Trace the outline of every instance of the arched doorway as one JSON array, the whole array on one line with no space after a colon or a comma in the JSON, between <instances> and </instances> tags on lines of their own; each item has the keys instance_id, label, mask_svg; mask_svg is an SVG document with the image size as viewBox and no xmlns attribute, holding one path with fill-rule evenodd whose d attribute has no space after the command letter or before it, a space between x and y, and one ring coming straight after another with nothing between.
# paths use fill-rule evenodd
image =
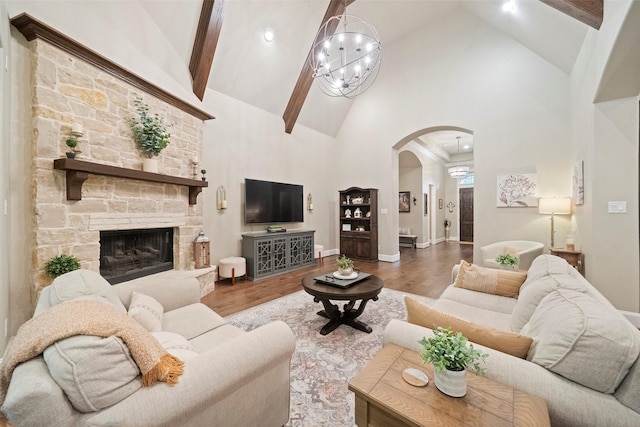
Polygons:
<instances>
[{"instance_id":1,"label":"arched doorway","mask_svg":"<svg viewBox=\"0 0 640 427\"><path fill-rule=\"evenodd\" d=\"M460 240L461 223L460 210L460 178L452 178L447 171L451 166L466 165L473 170L473 132L467 129L451 126L439 126L420 130L409 135L394 145L394 152L397 156L398 192L408 191L404 188L410 175L415 182L415 176L420 175L420 186L413 185L416 201L413 205L413 193L411 209L418 209L423 217L419 223L415 218L405 217L406 213L398 212L398 231L407 223L420 226L411 232L418 235L417 247L422 248L443 241L445 237L444 222L446 218L452 223L451 240ZM472 229L473 213L470 218L465 216L465 230ZM473 186L462 185L472 191ZM473 196L471 196L471 207L473 202Z\"/></svg>"}]
</instances>

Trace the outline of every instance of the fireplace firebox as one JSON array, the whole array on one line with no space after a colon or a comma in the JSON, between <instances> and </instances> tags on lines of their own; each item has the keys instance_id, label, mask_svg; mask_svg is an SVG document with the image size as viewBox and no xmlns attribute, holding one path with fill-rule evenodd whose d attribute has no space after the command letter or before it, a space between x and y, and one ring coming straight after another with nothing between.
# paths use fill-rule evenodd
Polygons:
<instances>
[{"instance_id":1,"label":"fireplace firebox","mask_svg":"<svg viewBox=\"0 0 640 427\"><path fill-rule=\"evenodd\" d=\"M106 231L100 231L100 274L112 285L129 280L173 269L173 228L161 228L159 229L145 229Z\"/></svg>"}]
</instances>

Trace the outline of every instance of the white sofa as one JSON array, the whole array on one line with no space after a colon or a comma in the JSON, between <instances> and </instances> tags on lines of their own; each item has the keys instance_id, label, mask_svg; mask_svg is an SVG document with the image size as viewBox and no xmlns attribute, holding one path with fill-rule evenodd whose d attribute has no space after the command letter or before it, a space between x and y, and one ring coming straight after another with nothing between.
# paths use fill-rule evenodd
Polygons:
<instances>
[{"instance_id":1,"label":"white sofa","mask_svg":"<svg viewBox=\"0 0 640 427\"><path fill-rule=\"evenodd\" d=\"M507 254L516 256L519 260L518 269L527 270L530 266L534 259L543 253L544 247L543 243L532 241L513 240L497 242L486 246L480 247L480 256L483 266L493 268L500 268L501 266L495 260L497 256Z\"/></svg>"},{"instance_id":2,"label":"white sofa","mask_svg":"<svg viewBox=\"0 0 640 427\"><path fill-rule=\"evenodd\" d=\"M47 356L50 349L54 352L52 345L40 356L18 365L15 369L1 410L15 426L258 426L282 426L288 421L290 400L290 360L295 348L294 336L290 328L283 322L273 322L249 332L243 331L225 322L223 318L200 302L200 287L195 279L180 281L158 281L150 285L121 284L112 286L96 273L85 270L78 270L59 277L41 292L34 316L49 308L52 304L83 295L102 295L127 311L134 291L150 296L163 305L162 330L176 333L187 339L190 350L182 350L183 354L190 353L190 357L181 358L185 363L184 372L172 388L162 381L150 387L141 387L139 375L117 389L128 395L116 403L98 410L81 412L75 408L63 390L50 374ZM95 359L95 372L103 375L113 365ZM100 339L95 337L78 336L59 341L55 344L74 339ZM87 351L86 359L95 358L94 354Z\"/></svg>"},{"instance_id":3,"label":"white sofa","mask_svg":"<svg viewBox=\"0 0 640 427\"><path fill-rule=\"evenodd\" d=\"M597 290L563 259L550 255L541 255L532 263L517 299L465 289L451 285L433 305L435 309L472 322L504 331L512 331L534 338L526 360L480 345L476 345L489 355L486 362L488 377L541 397L547 400L552 426L640 426L640 364L637 360L640 349L640 332L601 295ZM395 319L385 327L384 344L393 343L418 351L422 350L417 341L432 333L430 329Z\"/></svg>"}]
</instances>

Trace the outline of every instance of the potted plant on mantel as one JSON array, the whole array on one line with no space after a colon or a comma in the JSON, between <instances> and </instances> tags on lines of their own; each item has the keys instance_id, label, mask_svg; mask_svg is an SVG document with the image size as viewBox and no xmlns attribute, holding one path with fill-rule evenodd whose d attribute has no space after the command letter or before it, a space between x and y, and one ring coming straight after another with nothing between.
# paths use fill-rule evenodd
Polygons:
<instances>
[{"instance_id":1,"label":"potted plant on mantel","mask_svg":"<svg viewBox=\"0 0 640 427\"><path fill-rule=\"evenodd\" d=\"M67 139L65 143L70 149L70 151L66 152L66 156L70 159L74 159L76 154L82 152L78 150L76 150L76 148L78 144L78 140L74 137L72 137Z\"/></svg>"},{"instance_id":2,"label":"potted plant on mantel","mask_svg":"<svg viewBox=\"0 0 640 427\"><path fill-rule=\"evenodd\" d=\"M162 118L156 113L152 115L149 112L149 106L138 96L134 101L139 118L130 118L128 121L133 133L134 139L147 158L143 160L143 170L149 172L158 172L157 161L156 157L169 144L171 135L167 131L167 126Z\"/></svg>"},{"instance_id":3,"label":"potted plant on mantel","mask_svg":"<svg viewBox=\"0 0 640 427\"><path fill-rule=\"evenodd\" d=\"M465 374L467 369L478 375L484 376L485 371L480 365L488 355L474 348L460 332L455 333L449 328L437 327L433 332L433 338L424 338L418 342L423 346L423 350L420 354L423 363L432 363L434 367L435 385L442 392L453 397L461 397L466 394L467 386Z\"/></svg>"}]
</instances>

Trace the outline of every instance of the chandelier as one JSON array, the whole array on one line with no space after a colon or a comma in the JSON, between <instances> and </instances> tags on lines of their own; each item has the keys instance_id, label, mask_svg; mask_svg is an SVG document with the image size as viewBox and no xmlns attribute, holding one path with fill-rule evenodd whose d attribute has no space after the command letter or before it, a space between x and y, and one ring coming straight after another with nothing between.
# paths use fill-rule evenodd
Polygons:
<instances>
[{"instance_id":1,"label":"chandelier","mask_svg":"<svg viewBox=\"0 0 640 427\"><path fill-rule=\"evenodd\" d=\"M470 169L468 166L461 165L457 165L452 167L448 168L448 172L451 177L454 178L459 178L464 177L469 173ZM457 136L458 151L458 155L460 151L460 136Z\"/></svg>"},{"instance_id":2,"label":"chandelier","mask_svg":"<svg viewBox=\"0 0 640 427\"><path fill-rule=\"evenodd\" d=\"M377 76L382 56L382 48L376 30L364 20L356 16L346 14L346 3L343 14L339 16L333 16L322 25L317 33L310 58L310 65L313 71L313 78L317 81L322 92L330 96L352 98L367 90L375 80Z\"/></svg>"}]
</instances>

